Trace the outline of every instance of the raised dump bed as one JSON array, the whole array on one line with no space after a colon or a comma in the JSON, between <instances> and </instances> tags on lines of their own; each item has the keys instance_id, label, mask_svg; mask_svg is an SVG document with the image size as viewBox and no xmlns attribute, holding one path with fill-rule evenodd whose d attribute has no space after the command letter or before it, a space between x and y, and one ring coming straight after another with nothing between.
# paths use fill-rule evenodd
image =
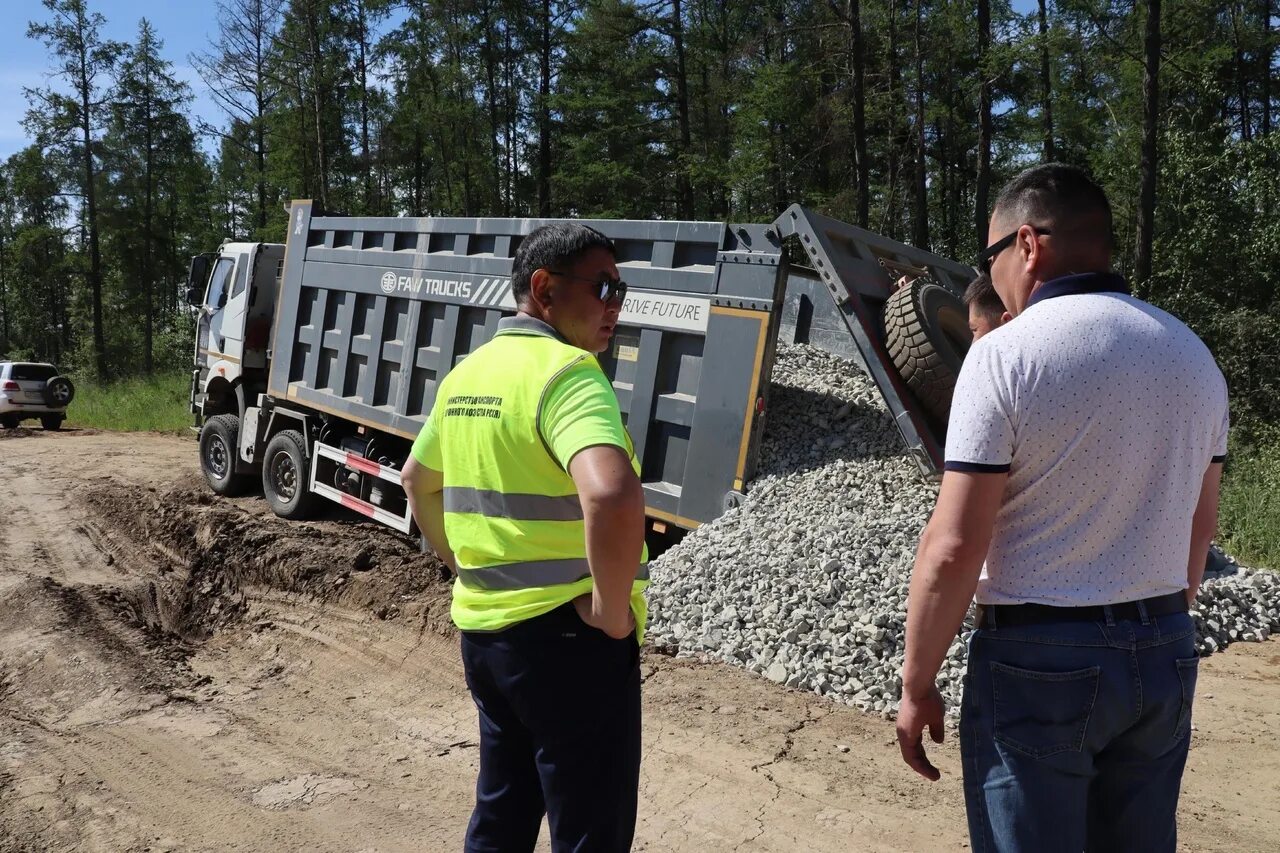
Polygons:
<instances>
[{"instance_id":1,"label":"raised dump bed","mask_svg":"<svg viewBox=\"0 0 1280 853\"><path fill-rule=\"evenodd\" d=\"M511 261L524 235L550 220L479 218L389 218L317 216L307 201L293 203L286 245L227 243L219 253L193 260L191 299L202 308L193 383L192 407L203 422L200 458L213 488L229 494L259 476L273 509L288 517L302 517L312 496L326 497L407 532L412 525L397 473L435 400L436 388L451 368L495 334L500 318L515 311L510 285ZM768 403L773 355L788 302L802 307L787 316L790 340L820 330L827 340L851 342L881 389L906 442L927 473L940 468L940 433L892 363L885 341L882 313L900 274L923 275L954 291L972 277L973 269L793 206L772 223L741 224L593 219L588 223L615 240L619 270L630 288L611 347L599 360L612 381L641 466L647 511L658 527L693 528L720 515L751 479Z\"/></svg>"}]
</instances>

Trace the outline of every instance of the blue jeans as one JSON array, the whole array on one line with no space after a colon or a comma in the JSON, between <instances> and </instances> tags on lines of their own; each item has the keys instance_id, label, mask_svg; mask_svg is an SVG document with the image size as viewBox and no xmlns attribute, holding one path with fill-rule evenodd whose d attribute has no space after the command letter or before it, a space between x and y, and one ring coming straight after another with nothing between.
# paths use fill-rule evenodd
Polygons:
<instances>
[{"instance_id":1,"label":"blue jeans","mask_svg":"<svg viewBox=\"0 0 1280 853\"><path fill-rule=\"evenodd\" d=\"M1191 713L1198 665L1190 616L1178 613L1142 620L1113 620L978 629L971 638L960 725L964 784L971 841L974 852L1017 851L1079 853L1083 851L1175 851L1176 807L1190 740Z\"/></svg>"}]
</instances>

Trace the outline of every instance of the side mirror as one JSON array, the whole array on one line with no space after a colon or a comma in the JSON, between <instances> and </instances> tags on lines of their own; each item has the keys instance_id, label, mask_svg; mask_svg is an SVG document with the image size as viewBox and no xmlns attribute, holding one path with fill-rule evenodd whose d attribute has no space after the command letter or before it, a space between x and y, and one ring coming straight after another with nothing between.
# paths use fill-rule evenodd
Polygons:
<instances>
[{"instance_id":1,"label":"side mirror","mask_svg":"<svg viewBox=\"0 0 1280 853\"><path fill-rule=\"evenodd\" d=\"M208 282L211 264L214 256L208 253L191 257L188 280L187 299L188 303L197 307L202 305L206 286Z\"/></svg>"}]
</instances>

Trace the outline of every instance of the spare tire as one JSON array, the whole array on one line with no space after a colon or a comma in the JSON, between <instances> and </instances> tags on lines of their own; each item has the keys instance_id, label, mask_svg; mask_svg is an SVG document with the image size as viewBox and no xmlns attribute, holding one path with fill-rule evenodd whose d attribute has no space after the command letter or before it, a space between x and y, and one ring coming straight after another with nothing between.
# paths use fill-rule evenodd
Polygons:
<instances>
[{"instance_id":1,"label":"spare tire","mask_svg":"<svg viewBox=\"0 0 1280 853\"><path fill-rule=\"evenodd\" d=\"M53 377L46 381L43 394L46 405L50 407L65 407L70 404L74 396L74 386L69 378L60 375Z\"/></svg>"},{"instance_id":2,"label":"spare tire","mask_svg":"<svg viewBox=\"0 0 1280 853\"><path fill-rule=\"evenodd\" d=\"M967 310L960 299L944 287L926 278L920 278L900 288L885 302L884 320L887 346L893 363L911 390L929 414L945 425L949 416L953 392L963 359L971 343L972 336L968 327Z\"/></svg>"}]
</instances>

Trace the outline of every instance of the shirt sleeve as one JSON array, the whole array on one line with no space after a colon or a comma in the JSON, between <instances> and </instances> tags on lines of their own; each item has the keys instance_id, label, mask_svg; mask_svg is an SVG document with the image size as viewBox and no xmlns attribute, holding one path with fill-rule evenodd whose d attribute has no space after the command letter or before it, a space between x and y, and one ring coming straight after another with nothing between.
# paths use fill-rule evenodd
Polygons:
<instances>
[{"instance_id":1,"label":"shirt sleeve","mask_svg":"<svg viewBox=\"0 0 1280 853\"><path fill-rule=\"evenodd\" d=\"M542 436L556 462L567 471L571 460L578 452L592 446L615 445L630 454L631 446L622 421L617 398L608 379L592 359L582 359L553 381L543 397L538 426Z\"/></svg>"},{"instance_id":2,"label":"shirt sleeve","mask_svg":"<svg viewBox=\"0 0 1280 853\"><path fill-rule=\"evenodd\" d=\"M442 453L440 444L439 417L437 413L443 409L442 405L435 405L414 442L411 449L411 455L419 464L436 471L443 471Z\"/></svg>"},{"instance_id":3,"label":"shirt sleeve","mask_svg":"<svg viewBox=\"0 0 1280 853\"><path fill-rule=\"evenodd\" d=\"M1015 439L1012 415L1013 408L1009 387L1004 377L999 350L987 341L980 341L971 348L964 361L954 390L946 441L945 470L982 473L1002 473L1011 469Z\"/></svg>"},{"instance_id":4,"label":"shirt sleeve","mask_svg":"<svg viewBox=\"0 0 1280 853\"><path fill-rule=\"evenodd\" d=\"M1228 453L1228 440L1230 419L1229 414L1229 408L1225 405L1223 408L1221 423L1215 439L1213 455L1211 459L1211 463L1225 463Z\"/></svg>"}]
</instances>

